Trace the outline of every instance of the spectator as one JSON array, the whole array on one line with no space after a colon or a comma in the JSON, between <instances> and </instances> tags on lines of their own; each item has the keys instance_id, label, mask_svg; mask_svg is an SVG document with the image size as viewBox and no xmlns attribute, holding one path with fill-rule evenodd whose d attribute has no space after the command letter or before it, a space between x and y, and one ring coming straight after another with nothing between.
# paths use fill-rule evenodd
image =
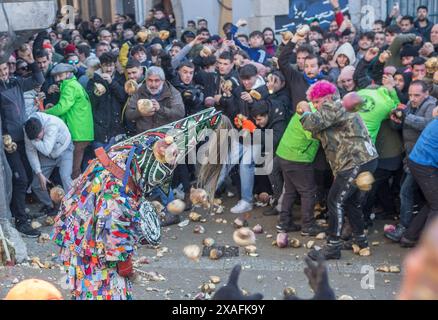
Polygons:
<instances>
[{"instance_id":1,"label":"spectator","mask_svg":"<svg viewBox=\"0 0 438 320\"><path fill-rule=\"evenodd\" d=\"M60 117L64 120L70 131L74 145L73 166L72 179L78 178L81 173L81 166L86 147L94 140L93 117L89 98L84 88L79 83L74 75L75 68L68 64L60 63L52 69L51 74L59 84L60 96L59 101L54 105L47 105L46 114L53 115Z\"/></svg>"},{"instance_id":2,"label":"spectator","mask_svg":"<svg viewBox=\"0 0 438 320\"><path fill-rule=\"evenodd\" d=\"M69 130L63 121L57 117L42 113L35 113L25 124L25 143L26 153L34 174L32 185L32 189L34 193L43 204L44 206L41 211L45 212L49 216L56 216L59 210L55 207L47 191L47 185L51 183L50 178L55 168L59 168L63 188L67 193L72 186L73 149L74 149Z\"/></svg>"},{"instance_id":3,"label":"spectator","mask_svg":"<svg viewBox=\"0 0 438 320\"><path fill-rule=\"evenodd\" d=\"M166 80L163 69L156 67L152 67L147 70L145 83L140 87L138 91L130 100L128 108L126 112L126 118L130 121L136 120L137 133L140 133L180 119L184 117L185 111L183 101L179 92L168 82ZM148 114L140 114L137 108L137 103L139 99L151 99L154 107Z\"/></svg>"},{"instance_id":4,"label":"spectator","mask_svg":"<svg viewBox=\"0 0 438 320\"><path fill-rule=\"evenodd\" d=\"M23 51L19 51L20 58L27 62L33 76L29 78L15 78L9 71L9 67L7 62L0 64L0 92L1 110L0 114L2 123L3 135L10 135L12 139L17 145L16 150L11 153L6 153L6 157L13 173L12 188L13 195L10 207L12 214L15 219L16 230L29 237L39 237L40 231L33 229L28 222L29 216L25 210L25 202L26 192L31 175L28 169L29 166L25 151L25 141L24 137L23 126L26 120L26 113L23 94L27 91L31 90L38 86L42 85L44 81L44 77L37 64L30 49Z\"/></svg>"},{"instance_id":5,"label":"spectator","mask_svg":"<svg viewBox=\"0 0 438 320\"><path fill-rule=\"evenodd\" d=\"M417 8L417 18L415 21L414 26L417 31L423 38L425 42L430 41L430 35L433 24L428 18L428 7L423 5L422 5Z\"/></svg>"}]
</instances>

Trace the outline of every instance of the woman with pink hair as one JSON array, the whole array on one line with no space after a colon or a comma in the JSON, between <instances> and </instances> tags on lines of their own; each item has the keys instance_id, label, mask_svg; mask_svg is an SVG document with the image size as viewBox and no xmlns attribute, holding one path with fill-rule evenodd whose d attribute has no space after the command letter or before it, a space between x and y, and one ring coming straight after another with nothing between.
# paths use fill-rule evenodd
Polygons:
<instances>
[{"instance_id":1,"label":"woman with pink hair","mask_svg":"<svg viewBox=\"0 0 438 320\"><path fill-rule=\"evenodd\" d=\"M351 248L354 243L362 249L368 248L368 242L364 230L363 214L361 205L366 193L360 191L354 182L360 173L367 171L373 173L377 166L377 159L378 155L369 135L366 127L358 114L347 112L339 99L336 86L328 81L319 81L310 87L307 92L308 100L312 102L318 111L312 113L308 104L301 104L298 112L302 114L301 122L304 128L312 133L314 138L320 140L334 175L335 179L329 192L328 199L329 223L327 245L319 251L314 250L308 253L309 257L315 260L321 255L326 259L340 259L342 247ZM345 214L348 218L353 230L353 242L342 243L341 234Z\"/></svg>"}]
</instances>

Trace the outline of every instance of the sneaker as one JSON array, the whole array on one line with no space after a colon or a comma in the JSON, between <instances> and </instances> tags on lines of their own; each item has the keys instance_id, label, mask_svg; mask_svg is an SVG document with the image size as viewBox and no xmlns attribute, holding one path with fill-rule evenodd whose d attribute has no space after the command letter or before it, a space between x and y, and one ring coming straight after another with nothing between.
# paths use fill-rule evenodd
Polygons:
<instances>
[{"instance_id":1,"label":"sneaker","mask_svg":"<svg viewBox=\"0 0 438 320\"><path fill-rule=\"evenodd\" d=\"M417 242L413 240L411 240L403 236L402 236L400 240L400 246L404 248L411 248L416 246Z\"/></svg>"},{"instance_id":2,"label":"sneaker","mask_svg":"<svg viewBox=\"0 0 438 320\"><path fill-rule=\"evenodd\" d=\"M264 211L263 214L265 216L275 216L279 215L279 214L278 210L274 207L270 207L269 209Z\"/></svg>"},{"instance_id":3,"label":"sneaker","mask_svg":"<svg viewBox=\"0 0 438 320\"><path fill-rule=\"evenodd\" d=\"M312 225L312 226L305 228L302 229L301 234L303 236L308 236L313 237L327 230L327 228L325 228L316 224Z\"/></svg>"},{"instance_id":4,"label":"sneaker","mask_svg":"<svg viewBox=\"0 0 438 320\"><path fill-rule=\"evenodd\" d=\"M230 212L234 214L242 214L250 211L253 210L253 205L243 200L240 200L237 204L237 205L232 208L231 208Z\"/></svg>"},{"instance_id":5,"label":"sneaker","mask_svg":"<svg viewBox=\"0 0 438 320\"><path fill-rule=\"evenodd\" d=\"M321 249L319 250L314 249L307 254L309 258L310 258L315 261L318 261L319 258L323 258L325 260L339 260L341 257L341 245L328 244Z\"/></svg>"},{"instance_id":6,"label":"sneaker","mask_svg":"<svg viewBox=\"0 0 438 320\"><path fill-rule=\"evenodd\" d=\"M297 232L301 230L301 226L296 224L292 222L292 223L288 225L280 224L276 226L277 231L278 233L282 233Z\"/></svg>"},{"instance_id":7,"label":"sneaker","mask_svg":"<svg viewBox=\"0 0 438 320\"><path fill-rule=\"evenodd\" d=\"M21 223L23 224L16 225L16 227L17 231L18 231L25 236L31 238L38 238L41 234L41 232L39 230L35 229L33 229L29 223Z\"/></svg>"},{"instance_id":8,"label":"sneaker","mask_svg":"<svg viewBox=\"0 0 438 320\"><path fill-rule=\"evenodd\" d=\"M401 238L402 238L404 233L405 233L406 229L402 224L398 224L395 229L394 231L384 232L384 236L391 240L395 242L400 242Z\"/></svg>"}]
</instances>

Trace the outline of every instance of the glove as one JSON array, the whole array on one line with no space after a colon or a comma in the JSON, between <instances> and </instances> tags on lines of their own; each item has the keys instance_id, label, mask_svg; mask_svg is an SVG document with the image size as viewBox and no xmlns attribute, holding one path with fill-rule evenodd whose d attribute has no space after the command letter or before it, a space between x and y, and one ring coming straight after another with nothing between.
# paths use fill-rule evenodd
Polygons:
<instances>
[{"instance_id":1,"label":"glove","mask_svg":"<svg viewBox=\"0 0 438 320\"><path fill-rule=\"evenodd\" d=\"M245 130L249 131L252 135L257 128L255 124L250 120L247 119L242 122L242 129Z\"/></svg>"},{"instance_id":2,"label":"glove","mask_svg":"<svg viewBox=\"0 0 438 320\"><path fill-rule=\"evenodd\" d=\"M247 120L247 117L246 117L241 114L240 114L236 116L234 120L234 125L235 123L236 128L241 129L243 125L243 121Z\"/></svg>"},{"instance_id":3,"label":"glove","mask_svg":"<svg viewBox=\"0 0 438 320\"><path fill-rule=\"evenodd\" d=\"M320 257L317 262L314 262L307 257L306 257L304 262L308 265L304 269L304 273L308 279L310 287L314 293L314 297L309 300L336 300L335 294L333 290L330 286L327 272L327 268L325 266L323 258ZM297 297L294 293L286 295L284 292L284 300L304 300Z\"/></svg>"},{"instance_id":4,"label":"glove","mask_svg":"<svg viewBox=\"0 0 438 320\"><path fill-rule=\"evenodd\" d=\"M124 278L131 277L134 273L132 259L132 258L130 255L126 261L121 261L117 263L117 273L122 277L126 277Z\"/></svg>"},{"instance_id":5,"label":"glove","mask_svg":"<svg viewBox=\"0 0 438 320\"><path fill-rule=\"evenodd\" d=\"M241 270L241 265L236 265L232 270L227 284L218 290L215 294L212 299L215 300L263 300L263 295L259 293L247 296L244 296L238 286L238 280Z\"/></svg>"}]
</instances>

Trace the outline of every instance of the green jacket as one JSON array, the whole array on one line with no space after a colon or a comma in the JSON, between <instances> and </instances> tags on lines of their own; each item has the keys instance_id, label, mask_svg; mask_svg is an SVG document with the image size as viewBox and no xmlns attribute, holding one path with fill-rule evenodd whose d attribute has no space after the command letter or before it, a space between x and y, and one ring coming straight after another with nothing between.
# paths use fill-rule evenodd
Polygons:
<instances>
[{"instance_id":1,"label":"green jacket","mask_svg":"<svg viewBox=\"0 0 438 320\"><path fill-rule=\"evenodd\" d=\"M301 122L301 117L299 114L295 114L290 121L288 126L283 135L276 152L277 156L287 161L307 163L313 163L319 147L319 141L312 138L312 133L303 129ZM313 112L317 110L311 106Z\"/></svg>"},{"instance_id":2,"label":"green jacket","mask_svg":"<svg viewBox=\"0 0 438 320\"><path fill-rule=\"evenodd\" d=\"M400 56L401 50L404 44L407 43L412 42L416 39L416 34L410 33L408 34L401 34L397 35L388 49L391 53L392 54L390 58L388 60L385 65L385 67L390 66L394 66L397 68L402 68L403 66L401 62L401 58Z\"/></svg>"},{"instance_id":3,"label":"green jacket","mask_svg":"<svg viewBox=\"0 0 438 320\"><path fill-rule=\"evenodd\" d=\"M397 107L400 101L395 90L388 91L388 89L382 86L377 89L364 89L357 92L365 100L365 104L358 113L359 113L367 128L374 144L375 144L382 122L389 118L391 111Z\"/></svg>"},{"instance_id":4,"label":"green jacket","mask_svg":"<svg viewBox=\"0 0 438 320\"><path fill-rule=\"evenodd\" d=\"M75 77L62 81L60 88L60 98L58 103L53 107L45 111L48 114L58 116L67 124L74 142L85 142L94 140L94 130L92 109L88 95L85 90L80 84Z\"/></svg>"}]
</instances>

